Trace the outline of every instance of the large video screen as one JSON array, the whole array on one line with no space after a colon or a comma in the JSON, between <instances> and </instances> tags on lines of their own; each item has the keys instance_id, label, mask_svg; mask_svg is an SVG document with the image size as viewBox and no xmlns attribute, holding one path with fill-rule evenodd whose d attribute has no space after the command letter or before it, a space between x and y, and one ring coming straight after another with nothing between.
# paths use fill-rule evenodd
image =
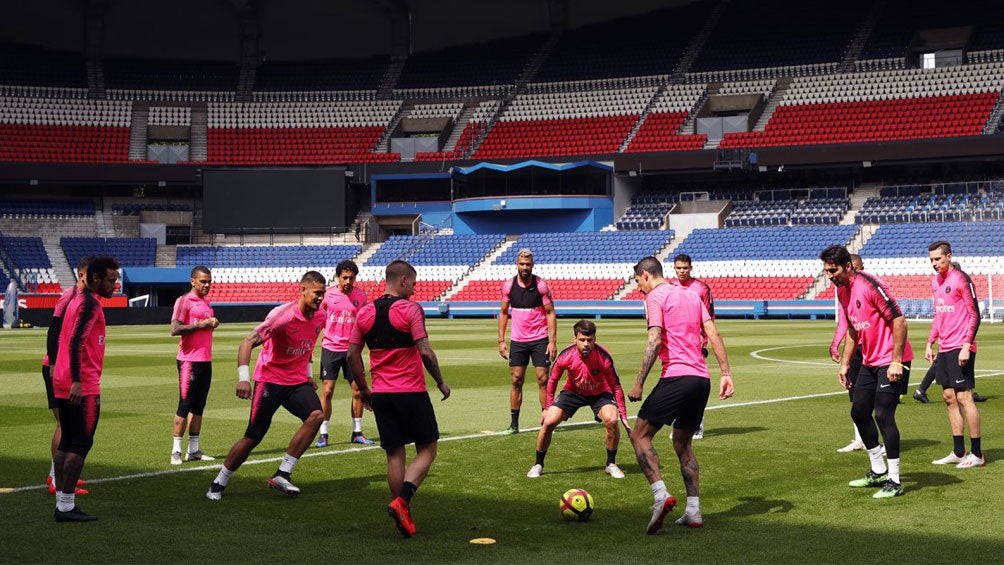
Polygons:
<instances>
[{"instance_id":1,"label":"large video screen","mask_svg":"<svg viewBox=\"0 0 1004 565\"><path fill-rule=\"evenodd\" d=\"M347 181L344 167L292 169L207 169L203 171L203 232L208 233L327 233L335 229L344 229L348 224L346 216Z\"/></svg>"}]
</instances>

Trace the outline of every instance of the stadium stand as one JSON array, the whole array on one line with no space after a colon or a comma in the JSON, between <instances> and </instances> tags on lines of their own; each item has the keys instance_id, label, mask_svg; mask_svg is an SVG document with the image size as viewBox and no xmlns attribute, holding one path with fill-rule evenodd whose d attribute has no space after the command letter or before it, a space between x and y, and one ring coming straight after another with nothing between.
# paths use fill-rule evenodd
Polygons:
<instances>
[{"instance_id":1,"label":"stadium stand","mask_svg":"<svg viewBox=\"0 0 1004 565\"><path fill-rule=\"evenodd\" d=\"M641 126L635 134L627 149L628 152L670 151L675 150L700 150L708 139L705 134L691 135L680 131L682 126L706 88L704 84L681 84L670 86L665 92L661 93L651 106Z\"/></svg>"},{"instance_id":2,"label":"stadium stand","mask_svg":"<svg viewBox=\"0 0 1004 565\"><path fill-rule=\"evenodd\" d=\"M447 48L439 51L413 53L408 58L396 84L395 95L419 98L438 97L447 92L456 92L456 88L472 95L494 95L506 93L514 86L521 72L544 41L544 35L532 34L520 37L500 39L488 42Z\"/></svg>"},{"instance_id":3,"label":"stadium stand","mask_svg":"<svg viewBox=\"0 0 1004 565\"><path fill-rule=\"evenodd\" d=\"M378 154L372 152L391 119L401 105L401 101L346 102L331 102L278 103L262 102L240 103L209 103L208 128L208 162L212 164L237 164L252 165L275 164L333 164L351 162L399 161L400 154Z\"/></svg>"},{"instance_id":4,"label":"stadium stand","mask_svg":"<svg viewBox=\"0 0 1004 565\"><path fill-rule=\"evenodd\" d=\"M597 91L521 94L504 111L473 156L478 159L533 157L538 156L603 154L616 153L656 90L653 86Z\"/></svg>"},{"instance_id":5,"label":"stadium stand","mask_svg":"<svg viewBox=\"0 0 1004 565\"><path fill-rule=\"evenodd\" d=\"M641 256L656 253L671 241L674 232L667 230L580 233L546 233L524 234L488 266L472 273L470 281L448 300L452 302L473 301L499 301L502 281L515 276L516 257L520 249L529 248L534 254L534 273L548 280L555 300L605 300L611 298L633 276L631 268Z\"/></svg>"},{"instance_id":6,"label":"stadium stand","mask_svg":"<svg viewBox=\"0 0 1004 565\"><path fill-rule=\"evenodd\" d=\"M303 61L265 61L257 69L255 80L255 91L271 93L286 92L306 93L330 91L375 92L378 88L389 61L387 57L374 58Z\"/></svg>"},{"instance_id":7,"label":"stadium stand","mask_svg":"<svg viewBox=\"0 0 1004 565\"><path fill-rule=\"evenodd\" d=\"M0 161L87 162L127 162L131 115L131 103L105 100L79 100L14 97L5 97L0 108Z\"/></svg>"},{"instance_id":8,"label":"stadium stand","mask_svg":"<svg viewBox=\"0 0 1004 565\"><path fill-rule=\"evenodd\" d=\"M31 218L35 217L48 218L58 218L68 216L93 216L95 212L94 202L90 200L72 200L2 199L0 203L0 216L15 218Z\"/></svg>"},{"instance_id":9,"label":"stadium stand","mask_svg":"<svg viewBox=\"0 0 1004 565\"><path fill-rule=\"evenodd\" d=\"M180 61L124 59L108 58L103 61L105 84L108 89L131 90L216 91L236 91L239 68L235 63L206 61Z\"/></svg>"},{"instance_id":10,"label":"stadium stand","mask_svg":"<svg viewBox=\"0 0 1004 565\"><path fill-rule=\"evenodd\" d=\"M156 251L156 238L99 238L77 237L61 237L60 243L69 264L74 266L80 258L87 255L100 256L111 256L116 258L122 267L155 267Z\"/></svg>"},{"instance_id":11,"label":"stadium stand","mask_svg":"<svg viewBox=\"0 0 1004 565\"><path fill-rule=\"evenodd\" d=\"M45 87L63 89L87 89L84 56L80 53L57 51L31 45L23 45L0 41L0 85L15 85L35 87Z\"/></svg>"}]
</instances>

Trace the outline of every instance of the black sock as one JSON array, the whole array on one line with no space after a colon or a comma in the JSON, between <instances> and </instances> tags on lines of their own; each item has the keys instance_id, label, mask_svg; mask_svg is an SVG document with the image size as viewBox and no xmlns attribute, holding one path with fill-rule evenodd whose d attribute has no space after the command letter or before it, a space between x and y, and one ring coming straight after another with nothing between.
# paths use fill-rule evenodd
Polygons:
<instances>
[{"instance_id":1,"label":"black sock","mask_svg":"<svg viewBox=\"0 0 1004 565\"><path fill-rule=\"evenodd\" d=\"M518 428L518 423L519 419L520 411L519 409L511 409L511 421L510 428Z\"/></svg>"},{"instance_id":2,"label":"black sock","mask_svg":"<svg viewBox=\"0 0 1004 565\"><path fill-rule=\"evenodd\" d=\"M964 440L964 436L960 435L953 435L953 452L956 456L961 457L965 455Z\"/></svg>"},{"instance_id":3,"label":"black sock","mask_svg":"<svg viewBox=\"0 0 1004 565\"><path fill-rule=\"evenodd\" d=\"M971 439L971 453L977 457L981 458L983 457L981 447L981 437L976 437Z\"/></svg>"},{"instance_id":4,"label":"black sock","mask_svg":"<svg viewBox=\"0 0 1004 565\"><path fill-rule=\"evenodd\" d=\"M606 463L607 465L614 464L615 462L617 451L616 449L612 450L607 449L607 459Z\"/></svg>"},{"instance_id":5,"label":"black sock","mask_svg":"<svg viewBox=\"0 0 1004 565\"><path fill-rule=\"evenodd\" d=\"M543 466L544 460L546 456L547 451L536 451L536 464L539 465Z\"/></svg>"},{"instance_id":6,"label":"black sock","mask_svg":"<svg viewBox=\"0 0 1004 565\"><path fill-rule=\"evenodd\" d=\"M289 472L281 471L282 470L277 470L277 471L273 476L283 477L284 478L290 481L291 477L291 476Z\"/></svg>"},{"instance_id":7,"label":"black sock","mask_svg":"<svg viewBox=\"0 0 1004 565\"><path fill-rule=\"evenodd\" d=\"M405 481L402 486L399 492L398 496L404 499L405 501L410 503L411 500L417 490L418 487L411 482Z\"/></svg>"}]
</instances>

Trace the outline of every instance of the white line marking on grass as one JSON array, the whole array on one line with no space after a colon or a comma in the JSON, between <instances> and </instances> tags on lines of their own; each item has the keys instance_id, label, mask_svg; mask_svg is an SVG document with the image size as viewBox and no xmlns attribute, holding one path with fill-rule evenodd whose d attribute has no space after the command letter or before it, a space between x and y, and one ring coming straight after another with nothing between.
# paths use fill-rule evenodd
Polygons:
<instances>
[{"instance_id":1,"label":"white line marking on grass","mask_svg":"<svg viewBox=\"0 0 1004 565\"><path fill-rule=\"evenodd\" d=\"M812 345L800 345L784 346L760 349L750 353L750 356L756 359L764 361L806 365L834 367L839 367L839 365L832 363L825 363L813 361L804 361L781 359L762 356L761 353L765 352L788 349L807 347L822 347L814 344Z\"/></svg>"},{"instance_id":2,"label":"white line marking on grass","mask_svg":"<svg viewBox=\"0 0 1004 565\"><path fill-rule=\"evenodd\" d=\"M87 484L97 484L170 475L186 472L193 472L222 469L222 463L216 464L196 466L103 478L88 479ZM833 396L844 395L846 391L831 392L725 404L707 407L706 410L717 410L762 405ZM355 447L344 449L305 452L301 458L318 457L370 451L381 448L377 445L366 447ZM499 436L504 432L481 432L470 434L440 438L440 443ZM45 489L47 484L9 488L9 490L0 489L0 494L5 494ZM255 460L248 460L242 466L256 465L281 462L282 456ZM600 426L597 422L586 421L560 424L562 428L589 426ZM521 428L519 433L539 432L540 426L529 428ZM981 378L1004 375L1004 370L976 377ZM634 420L634 415L628 420ZM782 362L790 361L778 360Z\"/></svg>"}]
</instances>

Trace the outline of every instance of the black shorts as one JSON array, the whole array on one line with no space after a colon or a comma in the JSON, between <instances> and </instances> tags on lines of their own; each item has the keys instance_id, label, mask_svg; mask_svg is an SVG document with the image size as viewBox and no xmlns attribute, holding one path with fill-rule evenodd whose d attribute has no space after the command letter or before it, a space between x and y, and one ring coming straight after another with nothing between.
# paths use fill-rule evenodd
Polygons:
<instances>
[{"instance_id":1,"label":"black shorts","mask_svg":"<svg viewBox=\"0 0 1004 565\"><path fill-rule=\"evenodd\" d=\"M887 372L888 366L872 367L862 365L855 386L856 389L867 390L872 390L878 393L893 393L898 395L902 395L908 393L909 381L909 370L911 363L908 361L903 363L904 367L903 373L899 381L894 383L890 383L887 377Z\"/></svg>"},{"instance_id":2,"label":"black shorts","mask_svg":"<svg viewBox=\"0 0 1004 565\"><path fill-rule=\"evenodd\" d=\"M616 402L612 394L608 392L597 395L589 396L585 396L569 391L561 391L557 398L552 405L557 407L563 410L567 418L571 418L579 408L586 406L590 406L597 421L600 421L599 413L602 408L609 405L616 407Z\"/></svg>"},{"instance_id":3,"label":"black shorts","mask_svg":"<svg viewBox=\"0 0 1004 565\"><path fill-rule=\"evenodd\" d=\"M65 399L58 399L59 418L62 434L58 449L62 451L76 454L85 459L94 443L94 437L100 414L100 395L88 395L82 397L80 404L73 406Z\"/></svg>"},{"instance_id":4,"label":"black shorts","mask_svg":"<svg viewBox=\"0 0 1004 565\"><path fill-rule=\"evenodd\" d=\"M710 379L697 376L680 376L682 377L662 378L643 403L638 413L637 417L660 427L675 422L674 429L697 431L703 419L710 392Z\"/></svg>"},{"instance_id":5,"label":"black shorts","mask_svg":"<svg viewBox=\"0 0 1004 565\"><path fill-rule=\"evenodd\" d=\"M308 382L295 385L281 385L269 383L256 382L252 396L251 415L244 436L255 441L260 441L266 434L270 426L274 415L278 408L282 407L302 421L306 420L313 411L322 411L320 401L312 385Z\"/></svg>"},{"instance_id":6,"label":"black shorts","mask_svg":"<svg viewBox=\"0 0 1004 565\"><path fill-rule=\"evenodd\" d=\"M936 371L936 382L944 388L949 388L962 390L975 388L975 365L976 353L971 352L970 357L966 364L960 368L958 364L958 358L962 348L939 353L935 361Z\"/></svg>"},{"instance_id":7,"label":"black shorts","mask_svg":"<svg viewBox=\"0 0 1004 565\"><path fill-rule=\"evenodd\" d=\"M54 395L53 383L52 379L51 368L49 365L42 365L41 370L43 380L46 391L47 403L49 409L51 410L57 408L57 402Z\"/></svg>"},{"instance_id":8,"label":"black shorts","mask_svg":"<svg viewBox=\"0 0 1004 565\"><path fill-rule=\"evenodd\" d=\"M848 374L848 379L851 385L851 386L848 390L850 401L853 402L853 393L855 385L863 363L863 354L860 345L856 347L851 359Z\"/></svg>"},{"instance_id":9,"label":"black shorts","mask_svg":"<svg viewBox=\"0 0 1004 565\"><path fill-rule=\"evenodd\" d=\"M438 425L430 398L427 392L416 392L412 393L372 393L371 403L381 443L381 448L388 451L399 448L409 443L420 445L430 444L439 440Z\"/></svg>"},{"instance_id":10,"label":"black shorts","mask_svg":"<svg viewBox=\"0 0 1004 565\"><path fill-rule=\"evenodd\" d=\"M336 380L340 370L345 380L350 381L355 380L352 374L347 359L347 351L333 351L322 348L321 359L321 380Z\"/></svg>"},{"instance_id":11,"label":"black shorts","mask_svg":"<svg viewBox=\"0 0 1004 565\"><path fill-rule=\"evenodd\" d=\"M510 341L509 352L509 367L526 367L532 358L534 367L549 367L550 361L547 355L547 351L548 337L529 342Z\"/></svg>"},{"instance_id":12,"label":"black shorts","mask_svg":"<svg viewBox=\"0 0 1004 565\"><path fill-rule=\"evenodd\" d=\"M185 418L190 414L197 416L202 416L206 405L211 384L212 374L212 362L182 361L178 360L177 364L179 376L179 400L176 412L177 417Z\"/></svg>"}]
</instances>

